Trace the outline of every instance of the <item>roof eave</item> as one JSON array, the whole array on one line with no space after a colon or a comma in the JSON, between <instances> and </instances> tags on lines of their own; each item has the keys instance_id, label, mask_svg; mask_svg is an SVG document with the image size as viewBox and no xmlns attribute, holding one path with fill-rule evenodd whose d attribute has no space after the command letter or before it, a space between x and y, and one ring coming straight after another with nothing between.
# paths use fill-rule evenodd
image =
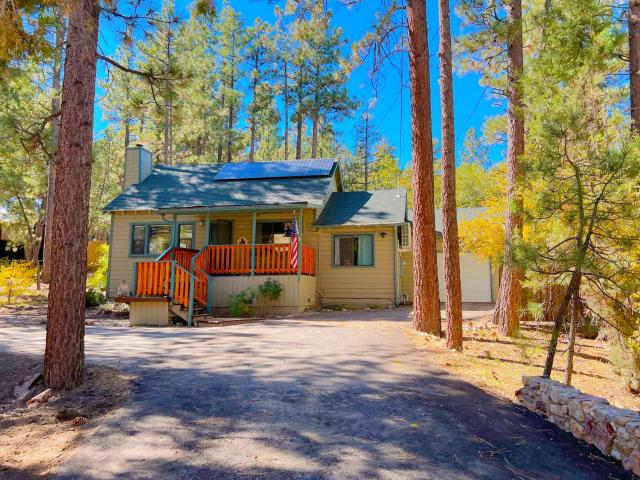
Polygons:
<instances>
[{"instance_id":1,"label":"roof eave","mask_svg":"<svg viewBox=\"0 0 640 480\"><path fill-rule=\"evenodd\" d=\"M125 209L105 209L104 211L108 213L125 212L150 212L160 214L197 214L204 213L227 212L258 211L268 211L294 208L321 208L318 205L307 202L302 202L298 203L279 204L269 205L242 205L215 207L206 207L202 206L194 207L170 208L163 208L159 209L155 208Z\"/></svg>"}]
</instances>

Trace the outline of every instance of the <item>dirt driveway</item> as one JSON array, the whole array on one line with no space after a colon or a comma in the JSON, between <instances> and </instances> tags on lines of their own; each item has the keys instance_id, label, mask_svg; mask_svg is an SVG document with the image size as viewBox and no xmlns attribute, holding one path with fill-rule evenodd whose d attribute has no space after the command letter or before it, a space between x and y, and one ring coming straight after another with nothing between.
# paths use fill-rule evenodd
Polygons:
<instances>
[{"instance_id":1,"label":"dirt driveway","mask_svg":"<svg viewBox=\"0 0 640 480\"><path fill-rule=\"evenodd\" d=\"M622 468L538 417L452 377L434 367L410 343L400 327L406 324L406 310L323 313L292 320L278 320L220 328L180 329L136 329L87 327L87 358L133 371L139 378L131 400L90 434L59 472L57 478L90 479L140 478L173 479L514 479L612 479L631 478ZM42 351L44 332L41 327L15 327L0 329L0 349L28 352Z\"/></svg>"}]
</instances>

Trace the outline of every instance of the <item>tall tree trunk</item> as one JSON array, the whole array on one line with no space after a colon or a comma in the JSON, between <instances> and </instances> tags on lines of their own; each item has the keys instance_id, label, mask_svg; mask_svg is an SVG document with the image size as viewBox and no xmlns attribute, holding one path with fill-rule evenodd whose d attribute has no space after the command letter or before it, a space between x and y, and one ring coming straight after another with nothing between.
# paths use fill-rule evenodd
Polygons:
<instances>
[{"instance_id":1,"label":"tall tree trunk","mask_svg":"<svg viewBox=\"0 0 640 480\"><path fill-rule=\"evenodd\" d=\"M289 106L288 81L288 62L284 59L284 119L285 123L284 134L284 159L287 160L289 159Z\"/></svg>"},{"instance_id":2,"label":"tall tree trunk","mask_svg":"<svg viewBox=\"0 0 640 480\"><path fill-rule=\"evenodd\" d=\"M50 277L50 271L49 260L51 256L53 212L54 208L56 159L59 138L60 126L60 90L62 78L62 63L64 44L66 29L66 22L61 7L56 10L56 26L55 49L53 57L52 78L52 88L54 95L51 101L51 109L54 116L52 122L52 133L53 147L48 166L48 188L46 202L46 218L44 228L44 248L43 257L44 263L40 278L45 283L49 283Z\"/></svg>"},{"instance_id":3,"label":"tall tree trunk","mask_svg":"<svg viewBox=\"0 0 640 480\"><path fill-rule=\"evenodd\" d=\"M311 158L317 158L318 142L318 137L319 117L316 111L312 118L312 145Z\"/></svg>"},{"instance_id":4,"label":"tall tree trunk","mask_svg":"<svg viewBox=\"0 0 640 480\"><path fill-rule=\"evenodd\" d=\"M364 154L364 190L368 192L369 182L369 115L368 110L365 114L365 131Z\"/></svg>"},{"instance_id":5,"label":"tall tree trunk","mask_svg":"<svg viewBox=\"0 0 640 480\"><path fill-rule=\"evenodd\" d=\"M629 35L629 58L630 80L630 99L631 111L632 131L635 133L640 133L640 0L629 0L629 23L628 27Z\"/></svg>"},{"instance_id":6,"label":"tall tree trunk","mask_svg":"<svg viewBox=\"0 0 640 480\"><path fill-rule=\"evenodd\" d=\"M447 349L463 350L461 287L460 272L460 258L456 203L454 113L453 104L452 55L451 46L450 23L450 11L449 0L439 0L440 46L439 50L440 68L441 110L442 136L442 191L443 241L446 312Z\"/></svg>"},{"instance_id":7,"label":"tall tree trunk","mask_svg":"<svg viewBox=\"0 0 640 480\"><path fill-rule=\"evenodd\" d=\"M297 135L296 142L296 159L301 159L302 153L302 130L303 122L302 113L298 112L296 120Z\"/></svg>"},{"instance_id":8,"label":"tall tree trunk","mask_svg":"<svg viewBox=\"0 0 640 480\"><path fill-rule=\"evenodd\" d=\"M220 135L220 136L217 149L217 163L222 163L223 152L222 135ZM221 107L224 111L225 105L225 97L223 92L221 99Z\"/></svg>"},{"instance_id":9,"label":"tall tree trunk","mask_svg":"<svg viewBox=\"0 0 640 480\"><path fill-rule=\"evenodd\" d=\"M414 247L414 314L413 325L417 330L437 335L441 334L440 308L438 292L438 281L434 201L433 156L429 72L429 52L428 45L425 0L407 0L407 16L409 35L409 62L411 106L412 152L414 211L413 243Z\"/></svg>"},{"instance_id":10,"label":"tall tree trunk","mask_svg":"<svg viewBox=\"0 0 640 480\"><path fill-rule=\"evenodd\" d=\"M232 160L233 131L234 117L234 108L233 101L229 101L228 117L227 122L227 141L226 162L231 162ZM229 87L232 91L234 87L234 78L232 73L230 79Z\"/></svg>"},{"instance_id":11,"label":"tall tree trunk","mask_svg":"<svg viewBox=\"0 0 640 480\"><path fill-rule=\"evenodd\" d=\"M519 176L519 158L524 152L524 127L521 79L523 67L522 15L521 0L511 0L506 3L507 18L511 27L511 40L508 45L507 88L508 112L508 121L507 130L508 136L507 159L507 199L505 233L504 266L494 314L494 323L497 323L500 334L510 336L516 335L519 327L519 309L521 304L522 286L522 271L515 261L514 243L522 233L522 198L518 195L517 188Z\"/></svg>"},{"instance_id":12,"label":"tall tree trunk","mask_svg":"<svg viewBox=\"0 0 640 480\"><path fill-rule=\"evenodd\" d=\"M69 4L69 27L62 93L60 141L56 173L55 204L53 219L53 239L45 355L44 362L44 380L46 385L55 389L71 389L81 383L84 369L84 321L89 199L91 176L94 102L95 92L99 14L99 6L96 0L79 0Z\"/></svg>"}]
</instances>

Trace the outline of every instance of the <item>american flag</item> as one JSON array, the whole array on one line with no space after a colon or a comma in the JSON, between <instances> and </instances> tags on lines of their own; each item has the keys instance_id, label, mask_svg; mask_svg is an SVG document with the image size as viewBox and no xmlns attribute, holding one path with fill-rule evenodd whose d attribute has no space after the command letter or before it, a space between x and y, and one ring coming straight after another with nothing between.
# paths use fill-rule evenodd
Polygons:
<instances>
[{"instance_id":1,"label":"american flag","mask_svg":"<svg viewBox=\"0 0 640 480\"><path fill-rule=\"evenodd\" d=\"M298 233L296 219L294 214L291 231L291 237L290 256L289 261L291 269L298 270Z\"/></svg>"}]
</instances>

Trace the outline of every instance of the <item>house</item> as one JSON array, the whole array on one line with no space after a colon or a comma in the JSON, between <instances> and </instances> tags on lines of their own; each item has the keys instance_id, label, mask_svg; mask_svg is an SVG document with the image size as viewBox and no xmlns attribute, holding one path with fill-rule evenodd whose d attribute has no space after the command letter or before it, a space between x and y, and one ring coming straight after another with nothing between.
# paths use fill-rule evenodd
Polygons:
<instances>
[{"instance_id":1,"label":"house","mask_svg":"<svg viewBox=\"0 0 640 480\"><path fill-rule=\"evenodd\" d=\"M124 191L104 208L111 215L110 252L107 293L112 298L126 290L133 322L144 324L167 324L171 314L178 315L190 323L227 309L232 295L250 287L256 287L268 278L276 279L283 287L282 296L272 307L276 313L296 313L321 305L395 305L411 298L408 286L411 227L405 190L400 189L359 192L343 192L339 164L333 159L300 160L284 162L234 163L197 165L153 165L151 153L140 146L125 150ZM299 236L296 267L291 262L291 231L294 218ZM488 270L483 282L491 283ZM490 302L490 295L481 299Z\"/></svg>"}]
</instances>

